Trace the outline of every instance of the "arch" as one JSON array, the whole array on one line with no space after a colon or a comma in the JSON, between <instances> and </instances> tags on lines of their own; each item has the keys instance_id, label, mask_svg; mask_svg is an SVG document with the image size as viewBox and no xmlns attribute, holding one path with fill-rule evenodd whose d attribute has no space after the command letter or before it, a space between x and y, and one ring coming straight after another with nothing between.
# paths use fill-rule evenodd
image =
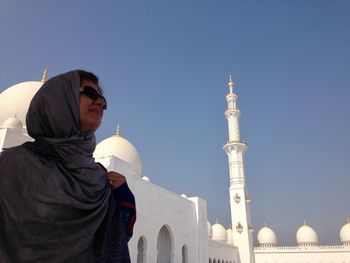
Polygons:
<instances>
[{"instance_id":1,"label":"arch","mask_svg":"<svg viewBox=\"0 0 350 263\"><path fill-rule=\"evenodd\" d=\"M157 244L157 263L173 263L173 236L170 227L166 225L163 225L159 231L158 235Z\"/></svg>"},{"instance_id":2,"label":"arch","mask_svg":"<svg viewBox=\"0 0 350 263\"><path fill-rule=\"evenodd\" d=\"M212 263L212 261L210 257L209 259L209 263Z\"/></svg>"},{"instance_id":3,"label":"arch","mask_svg":"<svg viewBox=\"0 0 350 263\"><path fill-rule=\"evenodd\" d=\"M213 263L216 263L216 259L215 260L214 258Z\"/></svg>"},{"instance_id":4,"label":"arch","mask_svg":"<svg viewBox=\"0 0 350 263\"><path fill-rule=\"evenodd\" d=\"M138 241L137 246L137 263L146 263L147 253L146 255L147 247L146 238L143 236L141 236Z\"/></svg>"},{"instance_id":5,"label":"arch","mask_svg":"<svg viewBox=\"0 0 350 263\"><path fill-rule=\"evenodd\" d=\"M188 263L188 249L185 243L182 248L182 263Z\"/></svg>"}]
</instances>

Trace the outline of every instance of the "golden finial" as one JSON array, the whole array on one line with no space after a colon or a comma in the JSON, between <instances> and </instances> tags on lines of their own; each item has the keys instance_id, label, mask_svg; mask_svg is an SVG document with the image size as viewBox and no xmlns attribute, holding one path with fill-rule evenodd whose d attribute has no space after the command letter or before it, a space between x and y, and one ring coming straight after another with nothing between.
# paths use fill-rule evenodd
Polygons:
<instances>
[{"instance_id":1,"label":"golden finial","mask_svg":"<svg viewBox=\"0 0 350 263\"><path fill-rule=\"evenodd\" d=\"M350 224L350 217L347 218L347 223Z\"/></svg>"},{"instance_id":2,"label":"golden finial","mask_svg":"<svg viewBox=\"0 0 350 263\"><path fill-rule=\"evenodd\" d=\"M119 123L117 126L116 135L119 136L120 136L120 128Z\"/></svg>"},{"instance_id":3,"label":"golden finial","mask_svg":"<svg viewBox=\"0 0 350 263\"><path fill-rule=\"evenodd\" d=\"M304 225L307 225L306 222L305 218L304 221Z\"/></svg>"},{"instance_id":4,"label":"golden finial","mask_svg":"<svg viewBox=\"0 0 350 263\"><path fill-rule=\"evenodd\" d=\"M268 224L264 223L264 227L267 227L267 225Z\"/></svg>"},{"instance_id":5,"label":"golden finial","mask_svg":"<svg viewBox=\"0 0 350 263\"><path fill-rule=\"evenodd\" d=\"M234 82L233 84L231 73L229 76L228 88L229 87L231 94L234 86Z\"/></svg>"},{"instance_id":6,"label":"golden finial","mask_svg":"<svg viewBox=\"0 0 350 263\"><path fill-rule=\"evenodd\" d=\"M45 82L46 81L47 69L46 67L43 72L43 73L42 77L41 82Z\"/></svg>"}]
</instances>

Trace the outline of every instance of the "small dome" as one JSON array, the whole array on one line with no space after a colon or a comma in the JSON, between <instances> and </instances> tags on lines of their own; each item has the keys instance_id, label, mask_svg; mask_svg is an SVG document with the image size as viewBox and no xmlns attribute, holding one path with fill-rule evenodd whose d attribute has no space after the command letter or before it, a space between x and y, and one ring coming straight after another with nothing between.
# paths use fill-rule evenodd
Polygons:
<instances>
[{"instance_id":1,"label":"small dome","mask_svg":"<svg viewBox=\"0 0 350 263\"><path fill-rule=\"evenodd\" d=\"M134 172L137 176L141 176L141 163L138 152L134 145L131 143L121 135L116 134L104 140L97 145L93 155L95 159L106 157L115 156L128 163L132 166Z\"/></svg>"},{"instance_id":2,"label":"small dome","mask_svg":"<svg viewBox=\"0 0 350 263\"><path fill-rule=\"evenodd\" d=\"M230 228L226 230L227 238L227 243L231 245L233 245L233 232L231 228Z\"/></svg>"},{"instance_id":3,"label":"small dome","mask_svg":"<svg viewBox=\"0 0 350 263\"><path fill-rule=\"evenodd\" d=\"M23 129L23 125L21 121L15 116L16 117L11 117L6 120L3 124L2 127L16 130L21 131Z\"/></svg>"},{"instance_id":4,"label":"small dome","mask_svg":"<svg viewBox=\"0 0 350 263\"><path fill-rule=\"evenodd\" d=\"M183 193L180 195L180 196L184 198L187 198L187 195Z\"/></svg>"},{"instance_id":5,"label":"small dome","mask_svg":"<svg viewBox=\"0 0 350 263\"><path fill-rule=\"evenodd\" d=\"M145 181L150 182L150 178L146 176L144 176L141 178Z\"/></svg>"},{"instance_id":6,"label":"small dome","mask_svg":"<svg viewBox=\"0 0 350 263\"><path fill-rule=\"evenodd\" d=\"M350 219L348 219L348 222L341 228L340 233L340 239L342 244L346 245L350 245Z\"/></svg>"},{"instance_id":7,"label":"small dome","mask_svg":"<svg viewBox=\"0 0 350 263\"><path fill-rule=\"evenodd\" d=\"M25 124L26 116L30 103L33 97L43 84L43 82L35 81L29 81L25 82L22 82L12 86L0 93L0 123L4 123L7 119L16 115L19 120Z\"/></svg>"},{"instance_id":8,"label":"small dome","mask_svg":"<svg viewBox=\"0 0 350 263\"><path fill-rule=\"evenodd\" d=\"M262 229L260 229L257 235L258 243L259 241L260 246L264 246L268 247L269 246L273 246L277 245L277 241L276 236L273 230L265 225Z\"/></svg>"},{"instance_id":9,"label":"small dome","mask_svg":"<svg viewBox=\"0 0 350 263\"><path fill-rule=\"evenodd\" d=\"M212 238L212 227L209 221L207 221L207 225L208 237L211 238Z\"/></svg>"},{"instance_id":10,"label":"small dome","mask_svg":"<svg viewBox=\"0 0 350 263\"><path fill-rule=\"evenodd\" d=\"M304 225L299 228L296 234L296 237L298 245L307 246L314 245L318 244L318 239L317 234L314 229L304 223Z\"/></svg>"},{"instance_id":11,"label":"small dome","mask_svg":"<svg viewBox=\"0 0 350 263\"><path fill-rule=\"evenodd\" d=\"M212 239L218 241L225 243L227 243L227 235L226 230L221 224L217 223L212 226Z\"/></svg>"}]
</instances>

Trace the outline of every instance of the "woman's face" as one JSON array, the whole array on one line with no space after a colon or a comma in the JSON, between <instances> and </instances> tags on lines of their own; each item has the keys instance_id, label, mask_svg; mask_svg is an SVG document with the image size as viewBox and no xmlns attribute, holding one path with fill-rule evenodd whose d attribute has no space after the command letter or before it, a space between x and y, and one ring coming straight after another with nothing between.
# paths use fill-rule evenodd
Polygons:
<instances>
[{"instance_id":1,"label":"woman's face","mask_svg":"<svg viewBox=\"0 0 350 263\"><path fill-rule=\"evenodd\" d=\"M101 98L96 99L98 100L94 100L90 98L86 95L82 93L80 93L80 130L83 131L94 131L100 126L103 115L103 108L105 101ZM91 81L87 80L83 80L81 83L81 87L88 86L89 86L99 91L97 85Z\"/></svg>"}]
</instances>

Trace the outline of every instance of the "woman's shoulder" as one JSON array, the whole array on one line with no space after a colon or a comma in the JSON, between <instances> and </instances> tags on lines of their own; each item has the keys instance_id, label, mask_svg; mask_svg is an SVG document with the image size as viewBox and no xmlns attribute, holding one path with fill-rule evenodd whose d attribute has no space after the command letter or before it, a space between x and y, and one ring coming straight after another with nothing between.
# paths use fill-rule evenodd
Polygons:
<instances>
[{"instance_id":1,"label":"woman's shoulder","mask_svg":"<svg viewBox=\"0 0 350 263\"><path fill-rule=\"evenodd\" d=\"M2 170L6 168L8 169L18 167L24 162L28 161L28 150L24 147L22 145L9 148L5 148L0 154L0 169Z\"/></svg>"},{"instance_id":2,"label":"woman's shoulder","mask_svg":"<svg viewBox=\"0 0 350 263\"><path fill-rule=\"evenodd\" d=\"M0 169L1 171L14 169L18 170L22 168L27 169L32 168L31 165L32 164L42 163L40 156L29 149L28 149L25 144L13 147L4 149L0 154Z\"/></svg>"},{"instance_id":3,"label":"woman's shoulder","mask_svg":"<svg viewBox=\"0 0 350 263\"><path fill-rule=\"evenodd\" d=\"M15 161L12 159L23 156L23 154L25 154L29 151L22 145L18 145L20 146L16 146L8 148L4 148L2 152L0 154L0 160L10 160Z\"/></svg>"},{"instance_id":4,"label":"woman's shoulder","mask_svg":"<svg viewBox=\"0 0 350 263\"><path fill-rule=\"evenodd\" d=\"M31 168L26 165L31 161L28 157L27 149L21 146L18 146L9 148L0 153L0 192L7 192L14 189L14 185L19 186L21 179L23 182L23 177L24 171L28 171Z\"/></svg>"}]
</instances>

